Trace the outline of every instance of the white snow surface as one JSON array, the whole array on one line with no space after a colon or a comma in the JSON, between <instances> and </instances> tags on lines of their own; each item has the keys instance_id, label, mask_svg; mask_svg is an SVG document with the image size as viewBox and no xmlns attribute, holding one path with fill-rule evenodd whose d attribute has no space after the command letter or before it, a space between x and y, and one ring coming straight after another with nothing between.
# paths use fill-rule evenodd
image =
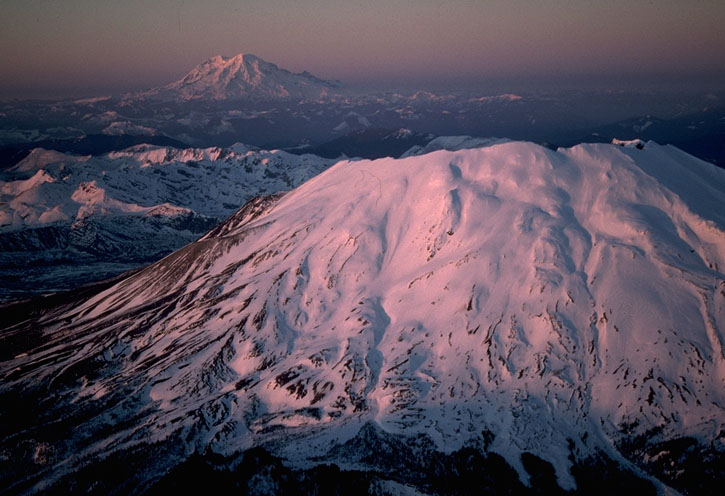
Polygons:
<instances>
[{"instance_id":1,"label":"white snow surface","mask_svg":"<svg viewBox=\"0 0 725 496\"><path fill-rule=\"evenodd\" d=\"M238 99L265 100L293 100L310 99L315 100L328 97L334 94L338 83L319 79L306 72L300 73L292 73L260 58L251 54L239 54L233 57L215 56L201 63L181 79L165 86L140 93L134 96L144 98L149 97L179 100L234 100Z\"/></svg>"},{"instance_id":2,"label":"white snow surface","mask_svg":"<svg viewBox=\"0 0 725 496\"><path fill-rule=\"evenodd\" d=\"M68 223L94 216L106 218L130 215L174 215L187 210L206 217L224 219L253 196L291 189L330 166L334 161L311 155L296 156L282 151L251 150L240 143L229 148L179 149L146 145L138 145L123 151L97 156L80 157L37 148L8 172L6 180L0 182L0 232L36 227L62 222Z\"/></svg>"},{"instance_id":3,"label":"white snow surface","mask_svg":"<svg viewBox=\"0 0 725 496\"><path fill-rule=\"evenodd\" d=\"M188 429L191 450L208 447L223 454L280 438L279 453L296 462L324 453L329 444L351 436L362 422L373 421L390 433L426 433L445 451L455 450L488 429L496 435L491 447L518 468L524 450L553 462L561 485L571 488L569 439L584 454L602 450L617 458L614 443L625 425L640 433L656 426L673 437L690 435L707 442L725 427L725 208L725 172L669 146L648 143L644 150L591 143L555 152L530 143L513 142L455 152L443 151L397 160L341 162L274 202L242 210L226 226L112 287L65 315L42 350L2 364L2 373L19 368L9 383L55 377L73 362L93 358L117 364L115 374L91 378L77 389L78 403L125 386L146 405L131 426L112 429L85 452L99 454L139 442L165 438L176 429ZM108 419L130 414L119 408Z\"/></svg>"},{"instance_id":4,"label":"white snow surface","mask_svg":"<svg viewBox=\"0 0 725 496\"><path fill-rule=\"evenodd\" d=\"M401 155L401 158L422 155L439 150L455 151L467 149L480 148L508 142L511 140L501 138L489 137L485 138L479 137L473 137L466 135L460 135L456 136L440 136L433 139L424 146L415 145Z\"/></svg>"}]
</instances>

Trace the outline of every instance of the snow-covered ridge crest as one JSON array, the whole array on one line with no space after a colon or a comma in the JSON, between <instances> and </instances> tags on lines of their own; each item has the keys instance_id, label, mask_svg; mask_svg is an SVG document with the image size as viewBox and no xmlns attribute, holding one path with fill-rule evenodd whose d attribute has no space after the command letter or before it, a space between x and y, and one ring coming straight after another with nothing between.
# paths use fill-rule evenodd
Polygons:
<instances>
[{"instance_id":1,"label":"snow-covered ridge crest","mask_svg":"<svg viewBox=\"0 0 725 496\"><path fill-rule=\"evenodd\" d=\"M560 486L572 489L571 459L604 453L620 461L619 441L640 435L666 441L688 435L705 443L721 443L725 425L725 212L710 206L725 204L725 172L670 147L649 143L641 150L600 143L553 151L530 143L510 142L477 149L442 151L396 160L341 162L282 197L256 199L208 236L74 307L32 324L51 331L42 347L23 349L0 366L5 377L0 392L34 386L46 396L52 383L65 402L103 409L92 421L80 420L90 442L81 446L62 444L56 449L98 455L184 432L190 448L227 454L259 444L271 447L292 464L319 463L333 446L349 439L363 423L372 422L388 433L428 436L445 453L480 439L482 429L490 433L489 448L505 457L526 478L520 455L526 451L553 463ZM135 418L133 425L119 424L119 418Z\"/></svg>"},{"instance_id":2,"label":"snow-covered ridge crest","mask_svg":"<svg viewBox=\"0 0 725 496\"><path fill-rule=\"evenodd\" d=\"M201 63L182 78L163 87L150 90L139 95L145 97L171 98L185 100L205 99L210 100L233 100L238 99L261 100L283 100L316 99L331 96L339 85L337 82L318 79L307 72L297 74L290 72L251 54L239 54L233 57L215 56Z\"/></svg>"},{"instance_id":3,"label":"snow-covered ridge crest","mask_svg":"<svg viewBox=\"0 0 725 496\"><path fill-rule=\"evenodd\" d=\"M328 167L333 161L310 155L297 156L281 151L255 150L240 144L228 148L180 149L150 145L137 145L124 150L97 156L81 157L38 149L6 173L7 181L0 180L0 232L37 227L60 221L86 217L90 213L110 217L123 214L142 214L160 205L170 203L188 211L221 220L232 213L249 199L259 194L291 189Z\"/></svg>"},{"instance_id":4,"label":"snow-covered ridge crest","mask_svg":"<svg viewBox=\"0 0 725 496\"><path fill-rule=\"evenodd\" d=\"M108 154L82 157L36 149L23 161L0 175L0 301L21 298L34 294L73 288L79 281L90 282L84 275L85 268L99 263L105 270L95 270L90 278L98 280L114 276L128 269L148 264L196 239L257 195L292 189L331 165L333 161L310 155L294 155L279 151L265 151L238 144L227 148L181 149L151 145L140 145Z\"/></svg>"}]
</instances>

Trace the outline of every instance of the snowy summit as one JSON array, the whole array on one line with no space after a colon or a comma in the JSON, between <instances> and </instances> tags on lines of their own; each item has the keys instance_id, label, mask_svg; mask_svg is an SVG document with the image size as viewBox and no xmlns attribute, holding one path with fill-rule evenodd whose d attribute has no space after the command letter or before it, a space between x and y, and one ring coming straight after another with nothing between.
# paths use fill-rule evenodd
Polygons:
<instances>
[{"instance_id":1,"label":"snowy summit","mask_svg":"<svg viewBox=\"0 0 725 496\"><path fill-rule=\"evenodd\" d=\"M338 86L337 82L318 79L307 72L293 73L251 54L239 54L233 57L215 56L201 63L181 79L163 87L150 90L138 96L186 101L193 100L292 100L325 98L335 91Z\"/></svg>"},{"instance_id":2,"label":"snowy summit","mask_svg":"<svg viewBox=\"0 0 725 496\"><path fill-rule=\"evenodd\" d=\"M521 485L537 484L531 460L551 468L552 484L586 492L582 467L596 466L606 482L614 479L613 465L662 488L687 486L680 467L689 457L715 476L725 431L725 213L725 172L669 146L647 143L642 150L607 144L585 145L554 151L529 143L510 142L477 149L440 151L398 160L340 162L291 192L253 201L198 241L101 292L3 331L0 400L50 405L24 413L22 432L0 444L18 480L34 481L38 469L24 465L20 444L45 441L59 460L45 482L53 482L73 468L123 451L150 463L134 477L158 478L169 468L159 465L157 452L167 445L181 460L193 452L231 456L260 445L299 470L332 462L343 470L361 470L425 488L418 470L406 476L385 473L395 464L431 463L452 452L467 453L456 470L467 470L475 456L505 460ZM44 439L42 424L73 425L80 436Z\"/></svg>"}]
</instances>

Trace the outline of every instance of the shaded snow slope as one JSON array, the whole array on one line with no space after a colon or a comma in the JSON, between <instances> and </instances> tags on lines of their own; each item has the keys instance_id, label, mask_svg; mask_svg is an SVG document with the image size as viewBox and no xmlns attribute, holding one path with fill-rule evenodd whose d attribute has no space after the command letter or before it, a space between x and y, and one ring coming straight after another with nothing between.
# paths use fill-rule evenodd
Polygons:
<instances>
[{"instance_id":1,"label":"shaded snow slope","mask_svg":"<svg viewBox=\"0 0 725 496\"><path fill-rule=\"evenodd\" d=\"M640 436L665 441L687 436L720 450L725 430L725 211L712 207L725 204L725 173L674 148L650 143L642 150L606 145L582 145L555 152L529 143L511 142L480 149L434 152L420 157L339 163L286 195L254 200L209 235L74 307L53 311L35 321L25 344L16 338L24 326L4 330L1 395L52 393L55 405L38 420L64 419L84 434L59 441L48 440L59 460L46 474L49 481L81 461L177 435L186 440L185 450L229 454L261 444L300 467L338 459L334 450L370 421L389 434L426 435L445 453L476 442L487 431L487 449L500 454L528 480L520 458L525 451L553 463L560 486L574 488L571 462L601 453L626 464L622 443ZM43 439L43 429L30 424L6 436L1 448L9 450L22 439Z\"/></svg>"}]
</instances>

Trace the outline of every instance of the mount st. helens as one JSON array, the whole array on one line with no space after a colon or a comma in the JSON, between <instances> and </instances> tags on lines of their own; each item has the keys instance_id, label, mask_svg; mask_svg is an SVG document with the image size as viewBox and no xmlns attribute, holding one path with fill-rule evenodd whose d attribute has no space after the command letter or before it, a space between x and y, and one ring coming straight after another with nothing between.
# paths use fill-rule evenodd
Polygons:
<instances>
[{"instance_id":1,"label":"mount st. helens","mask_svg":"<svg viewBox=\"0 0 725 496\"><path fill-rule=\"evenodd\" d=\"M201 239L94 296L69 300L29 315L12 306L0 339L3 485L16 493L94 488L142 491L161 487L192 469L260 493L295 480L309 488L316 474L336 474L367 491L452 492L463 478L499 491L600 490L675 488L690 495L720 491L725 435L725 213L725 172L671 147L649 143L642 149L589 144L553 151L529 143L513 142L457 152L441 151L399 160L341 162L289 193L255 200ZM227 470L198 469L200 456ZM266 468L250 475L243 471L261 464Z\"/></svg>"}]
</instances>

